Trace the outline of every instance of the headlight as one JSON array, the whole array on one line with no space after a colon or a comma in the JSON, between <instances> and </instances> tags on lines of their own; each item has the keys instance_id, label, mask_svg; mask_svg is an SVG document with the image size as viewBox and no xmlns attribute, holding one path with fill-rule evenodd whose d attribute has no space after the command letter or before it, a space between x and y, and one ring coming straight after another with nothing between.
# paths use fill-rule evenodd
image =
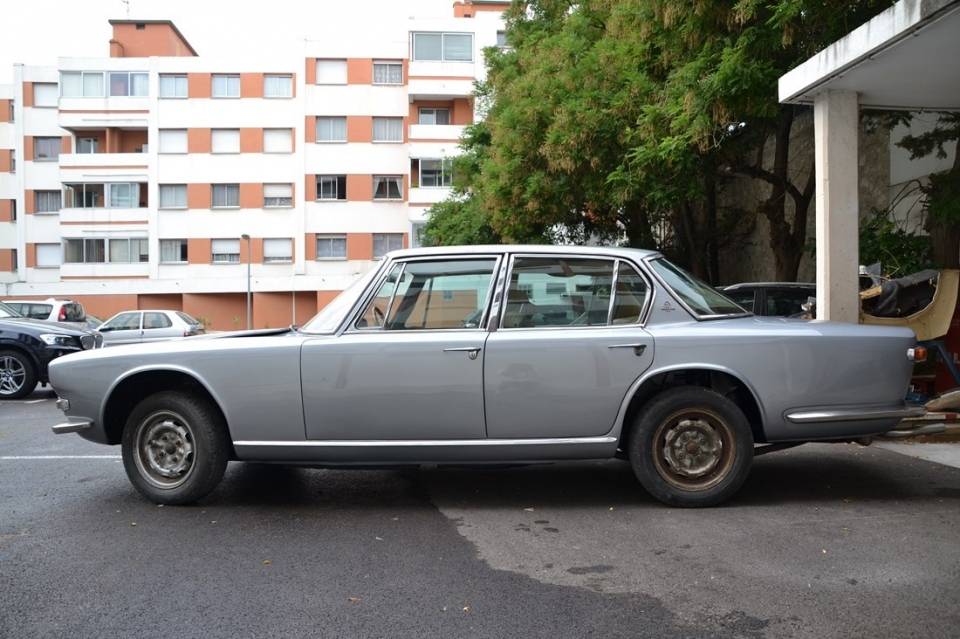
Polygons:
<instances>
[{"instance_id":1,"label":"headlight","mask_svg":"<svg viewBox=\"0 0 960 639\"><path fill-rule=\"evenodd\" d=\"M71 336L54 334L42 334L38 337L47 344L53 346L63 346L76 348L78 345L77 341Z\"/></svg>"}]
</instances>

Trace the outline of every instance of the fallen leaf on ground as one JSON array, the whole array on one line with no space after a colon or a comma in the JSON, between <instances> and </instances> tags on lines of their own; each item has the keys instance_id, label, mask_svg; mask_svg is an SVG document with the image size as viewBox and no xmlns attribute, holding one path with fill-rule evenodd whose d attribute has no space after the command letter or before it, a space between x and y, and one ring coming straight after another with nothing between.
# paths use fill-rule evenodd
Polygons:
<instances>
[{"instance_id":1,"label":"fallen leaf on ground","mask_svg":"<svg viewBox=\"0 0 960 639\"><path fill-rule=\"evenodd\" d=\"M357 602L361 601L361 597L351 596L347 598L349 602Z\"/></svg>"}]
</instances>

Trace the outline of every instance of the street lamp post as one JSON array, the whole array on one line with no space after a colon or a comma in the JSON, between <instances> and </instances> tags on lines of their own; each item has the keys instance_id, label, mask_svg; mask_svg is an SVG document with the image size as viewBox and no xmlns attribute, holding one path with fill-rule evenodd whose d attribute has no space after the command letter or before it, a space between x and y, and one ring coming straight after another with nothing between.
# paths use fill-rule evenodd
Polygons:
<instances>
[{"instance_id":1,"label":"street lamp post","mask_svg":"<svg viewBox=\"0 0 960 639\"><path fill-rule=\"evenodd\" d=\"M251 239L249 234L242 234L240 238L246 241L247 263L247 295L246 299L247 319L247 330L252 329L252 319L251 314L252 310L251 301L251 262L252 258L250 250L250 241Z\"/></svg>"}]
</instances>

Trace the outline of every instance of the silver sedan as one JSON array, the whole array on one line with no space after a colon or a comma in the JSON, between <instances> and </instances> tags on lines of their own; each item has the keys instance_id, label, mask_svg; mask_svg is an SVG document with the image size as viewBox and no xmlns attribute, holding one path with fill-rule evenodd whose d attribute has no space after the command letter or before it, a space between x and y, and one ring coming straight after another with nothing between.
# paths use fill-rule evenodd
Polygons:
<instances>
[{"instance_id":1,"label":"silver sedan","mask_svg":"<svg viewBox=\"0 0 960 639\"><path fill-rule=\"evenodd\" d=\"M716 505L731 497L746 480L755 454L806 441L844 441L881 434L926 411L903 402L915 360L924 357L911 329L758 317L652 251L597 247L487 246L403 250L391 253L302 327L217 334L176 341L78 353L52 362L49 375L68 420L53 427L56 433L76 432L90 441L120 446L127 475L138 491L157 504L183 504L203 498L218 485L230 459L322 467L359 467L426 464L509 464L622 457L628 459L643 488L666 504L692 507Z\"/></svg>"}]
</instances>

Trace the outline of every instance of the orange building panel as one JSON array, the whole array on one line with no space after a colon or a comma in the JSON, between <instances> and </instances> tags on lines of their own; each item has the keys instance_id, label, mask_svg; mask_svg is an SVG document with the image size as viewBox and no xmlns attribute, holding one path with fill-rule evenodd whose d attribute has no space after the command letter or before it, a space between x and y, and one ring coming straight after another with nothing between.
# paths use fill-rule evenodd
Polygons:
<instances>
[{"instance_id":1,"label":"orange building panel","mask_svg":"<svg viewBox=\"0 0 960 639\"><path fill-rule=\"evenodd\" d=\"M241 209L261 209L263 206L263 185L259 183L241 183L239 186L239 200Z\"/></svg>"},{"instance_id":2,"label":"orange building panel","mask_svg":"<svg viewBox=\"0 0 960 639\"><path fill-rule=\"evenodd\" d=\"M212 190L210 184L197 183L187 184L187 209L207 209L211 208L212 202ZM209 254L207 260L201 263L209 263Z\"/></svg>"},{"instance_id":3,"label":"orange building panel","mask_svg":"<svg viewBox=\"0 0 960 639\"><path fill-rule=\"evenodd\" d=\"M347 201L372 201L373 197L373 174L350 174L347 179Z\"/></svg>"},{"instance_id":4,"label":"orange building panel","mask_svg":"<svg viewBox=\"0 0 960 639\"><path fill-rule=\"evenodd\" d=\"M371 260L373 257L373 235L369 233L356 233L347 235L347 260Z\"/></svg>"},{"instance_id":5,"label":"orange building panel","mask_svg":"<svg viewBox=\"0 0 960 639\"><path fill-rule=\"evenodd\" d=\"M188 98L211 98L212 92L212 74L208 73L190 73L188 76Z\"/></svg>"},{"instance_id":6,"label":"orange building panel","mask_svg":"<svg viewBox=\"0 0 960 639\"><path fill-rule=\"evenodd\" d=\"M368 85L373 83L373 60L365 58L352 58L347 60L347 83L353 85Z\"/></svg>"},{"instance_id":7,"label":"orange building panel","mask_svg":"<svg viewBox=\"0 0 960 639\"><path fill-rule=\"evenodd\" d=\"M263 89L264 79L264 74L260 73L240 73L240 98L262 98L264 94Z\"/></svg>"},{"instance_id":8,"label":"orange building panel","mask_svg":"<svg viewBox=\"0 0 960 639\"><path fill-rule=\"evenodd\" d=\"M211 129L205 128L191 128L187 130L187 147L188 153L195 154L209 154L212 150L212 136Z\"/></svg>"},{"instance_id":9,"label":"orange building panel","mask_svg":"<svg viewBox=\"0 0 960 639\"><path fill-rule=\"evenodd\" d=\"M367 143L372 142L372 117L364 116L349 116L347 119L347 143Z\"/></svg>"},{"instance_id":10,"label":"orange building panel","mask_svg":"<svg viewBox=\"0 0 960 639\"><path fill-rule=\"evenodd\" d=\"M240 153L263 153L263 134L264 129L260 128L242 128L240 131Z\"/></svg>"}]
</instances>

